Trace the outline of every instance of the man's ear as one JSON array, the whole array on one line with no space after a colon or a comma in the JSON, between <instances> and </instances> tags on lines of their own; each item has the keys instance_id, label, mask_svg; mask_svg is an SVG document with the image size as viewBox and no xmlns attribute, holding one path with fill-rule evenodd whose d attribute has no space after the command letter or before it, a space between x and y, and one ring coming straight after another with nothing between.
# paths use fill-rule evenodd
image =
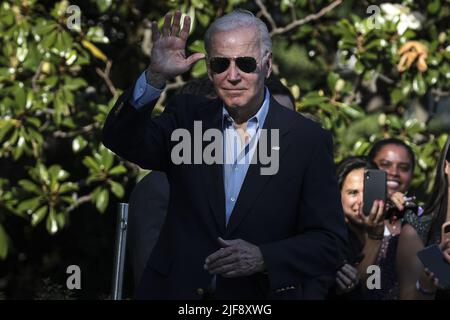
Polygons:
<instances>
[{"instance_id":1,"label":"man's ear","mask_svg":"<svg viewBox=\"0 0 450 320\"><path fill-rule=\"evenodd\" d=\"M450 173L450 164L446 159L445 163L445 167L444 170L447 175Z\"/></svg>"},{"instance_id":2,"label":"man's ear","mask_svg":"<svg viewBox=\"0 0 450 320\"><path fill-rule=\"evenodd\" d=\"M208 60L205 60L207 71L208 78L211 80L209 81L213 81L213 76L211 70L209 66Z\"/></svg>"}]
</instances>

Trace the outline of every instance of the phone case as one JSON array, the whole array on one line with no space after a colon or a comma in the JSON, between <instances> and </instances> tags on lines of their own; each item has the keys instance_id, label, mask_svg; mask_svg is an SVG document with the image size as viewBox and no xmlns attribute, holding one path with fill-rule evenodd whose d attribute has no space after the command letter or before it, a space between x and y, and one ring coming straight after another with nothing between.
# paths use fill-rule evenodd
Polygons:
<instances>
[{"instance_id":1,"label":"phone case","mask_svg":"<svg viewBox=\"0 0 450 320\"><path fill-rule=\"evenodd\" d=\"M423 265L427 268L439 279L439 283L442 287L446 288L450 286L450 264L446 262L442 253L439 247L440 246L436 244L427 247L417 253L417 255L421 261Z\"/></svg>"},{"instance_id":2,"label":"phone case","mask_svg":"<svg viewBox=\"0 0 450 320\"><path fill-rule=\"evenodd\" d=\"M377 200L382 200L386 203L386 194L387 190L386 177L386 172L381 170L370 169L365 171L364 176L363 210L364 215L369 215L374 201Z\"/></svg>"}]
</instances>

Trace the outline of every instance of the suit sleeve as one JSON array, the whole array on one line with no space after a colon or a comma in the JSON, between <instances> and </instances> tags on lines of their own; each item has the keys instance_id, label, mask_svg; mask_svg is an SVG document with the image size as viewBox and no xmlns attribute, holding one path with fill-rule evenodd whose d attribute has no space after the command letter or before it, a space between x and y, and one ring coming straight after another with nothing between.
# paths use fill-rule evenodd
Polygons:
<instances>
[{"instance_id":1,"label":"suit sleeve","mask_svg":"<svg viewBox=\"0 0 450 320\"><path fill-rule=\"evenodd\" d=\"M128 90L120 97L108 115L103 128L102 135L102 141L105 146L120 156L127 160L137 164L142 168L163 171L168 170L170 152L169 151L169 145L171 133L178 125L177 118L174 112L163 112L160 116L153 118L151 116L152 111L156 103L157 99L137 110L130 102L132 95L132 90ZM174 108L165 108L167 109L174 110Z\"/></svg>"},{"instance_id":2,"label":"suit sleeve","mask_svg":"<svg viewBox=\"0 0 450 320\"><path fill-rule=\"evenodd\" d=\"M266 265L271 288L275 290L286 287L295 286L315 278L327 277L334 274L342 262L346 250L347 242L346 230L335 172L332 151L332 139L329 133L321 130L319 137L310 157L301 189L297 228L298 235L290 238L260 246Z\"/></svg>"}]
</instances>

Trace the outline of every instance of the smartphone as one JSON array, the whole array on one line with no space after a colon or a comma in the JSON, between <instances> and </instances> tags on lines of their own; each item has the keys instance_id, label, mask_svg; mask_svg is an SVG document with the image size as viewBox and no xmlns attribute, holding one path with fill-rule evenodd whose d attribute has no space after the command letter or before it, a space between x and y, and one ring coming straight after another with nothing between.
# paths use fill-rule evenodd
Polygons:
<instances>
[{"instance_id":1,"label":"smartphone","mask_svg":"<svg viewBox=\"0 0 450 320\"><path fill-rule=\"evenodd\" d=\"M363 208L363 214L367 216L369 215L374 201L377 200L383 200L386 204L387 190L387 179L386 172L381 170L369 169L365 170L364 177Z\"/></svg>"},{"instance_id":2,"label":"smartphone","mask_svg":"<svg viewBox=\"0 0 450 320\"><path fill-rule=\"evenodd\" d=\"M450 264L445 260L443 255L439 247L440 246L436 244L427 247L417 253L418 258L420 259L423 265L427 268L433 273L434 273L435 277L439 279L439 283L442 287L446 288L450 286Z\"/></svg>"}]
</instances>

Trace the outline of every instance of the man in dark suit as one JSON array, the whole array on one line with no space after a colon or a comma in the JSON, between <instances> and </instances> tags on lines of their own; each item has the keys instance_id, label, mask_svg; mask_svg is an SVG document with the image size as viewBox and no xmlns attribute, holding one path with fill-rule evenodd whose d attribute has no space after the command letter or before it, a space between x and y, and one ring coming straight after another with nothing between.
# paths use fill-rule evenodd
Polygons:
<instances>
[{"instance_id":1,"label":"man in dark suit","mask_svg":"<svg viewBox=\"0 0 450 320\"><path fill-rule=\"evenodd\" d=\"M139 283L149 256L158 239L160 231L165 219L169 201L169 183L166 174L160 171L152 170L137 183L132 192L129 199L128 222L128 234L127 249L130 257L135 287L137 287ZM295 100L289 89L272 73L265 83L271 94L280 105L289 109L295 110ZM178 90L176 94L189 94L206 97L212 99L218 98L209 77L205 76L189 81Z\"/></svg>"},{"instance_id":2,"label":"man in dark suit","mask_svg":"<svg viewBox=\"0 0 450 320\"><path fill-rule=\"evenodd\" d=\"M199 299L211 297L222 299L297 299L303 297L302 284L331 276L340 265L346 245L344 221L334 171L331 136L315 123L290 110L280 107L264 86L264 79L270 76L272 65L271 43L267 28L261 20L246 12L235 11L215 21L205 34L208 74L215 87L219 99L210 100L200 97L182 95L174 98L161 116L151 119L150 114L167 79L183 73L205 56L197 53L186 58L184 49L189 32L190 19L186 16L180 29L181 13L167 14L160 34L155 21L152 25L153 46L150 65L137 82L133 90L121 96L106 120L103 133L103 144L118 154L142 167L163 171L167 174L170 185L169 209L157 243L152 252L137 292L137 298L160 299ZM211 139L220 141L220 148L211 153L215 161L205 158ZM261 150L270 150L270 169L262 166L268 163L257 157ZM184 147L177 155L180 144L175 141L187 136L195 138L192 144L182 140ZM221 139L216 136L204 137L214 129L222 134ZM265 131L270 131L269 140L263 139ZM192 153L194 164L188 160ZM198 143L199 134L204 139Z\"/></svg>"}]
</instances>

